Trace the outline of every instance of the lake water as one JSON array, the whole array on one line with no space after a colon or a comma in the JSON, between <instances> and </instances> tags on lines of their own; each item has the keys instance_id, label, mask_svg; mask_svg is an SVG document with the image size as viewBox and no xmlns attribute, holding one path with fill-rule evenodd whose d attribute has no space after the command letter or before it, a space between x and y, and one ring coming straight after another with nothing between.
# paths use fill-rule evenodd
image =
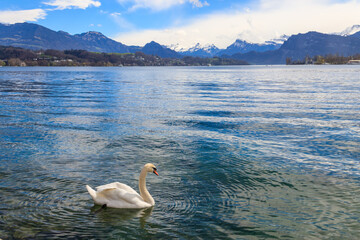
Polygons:
<instances>
[{"instance_id":1,"label":"lake water","mask_svg":"<svg viewBox=\"0 0 360 240\"><path fill-rule=\"evenodd\" d=\"M0 68L0 239L67 239L71 238L96 239L307 239L354 239L360 236L360 66L242 66L238 67L141 67L119 68ZM125 183L137 190L138 176L143 165L148 162L155 163L160 177L153 174L147 176L148 188L156 202L155 208L145 210L100 209L94 205L84 185L96 186L116 181Z\"/></svg>"}]
</instances>

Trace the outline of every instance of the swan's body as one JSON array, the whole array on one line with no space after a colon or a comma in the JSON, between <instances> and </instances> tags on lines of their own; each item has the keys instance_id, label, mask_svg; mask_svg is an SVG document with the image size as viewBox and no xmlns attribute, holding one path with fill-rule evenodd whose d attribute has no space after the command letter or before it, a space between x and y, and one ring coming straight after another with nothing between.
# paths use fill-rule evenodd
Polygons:
<instances>
[{"instance_id":1,"label":"swan's body","mask_svg":"<svg viewBox=\"0 0 360 240\"><path fill-rule=\"evenodd\" d=\"M101 205L106 205L107 207L118 208L146 208L154 206L155 202L146 187L146 181L145 179L148 172L152 172L158 175L156 171L156 167L152 164L148 163L149 164L145 164L140 174L139 181L139 185L140 195L134 189L127 185L122 183L116 182L96 187L96 191L86 184L86 188L96 204Z\"/></svg>"}]
</instances>

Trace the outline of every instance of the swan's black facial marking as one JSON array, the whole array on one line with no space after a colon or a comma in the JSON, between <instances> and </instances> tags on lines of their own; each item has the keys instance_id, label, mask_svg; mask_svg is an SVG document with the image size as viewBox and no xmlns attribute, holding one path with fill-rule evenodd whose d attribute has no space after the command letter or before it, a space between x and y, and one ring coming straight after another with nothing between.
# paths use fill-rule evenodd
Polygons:
<instances>
[{"instance_id":1,"label":"swan's black facial marking","mask_svg":"<svg viewBox=\"0 0 360 240\"><path fill-rule=\"evenodd\" d=\"M154 166L153 169L153 173L157 175L158 177L159 175L157 172L157 170Z\"/></svg>"}]
</instances>

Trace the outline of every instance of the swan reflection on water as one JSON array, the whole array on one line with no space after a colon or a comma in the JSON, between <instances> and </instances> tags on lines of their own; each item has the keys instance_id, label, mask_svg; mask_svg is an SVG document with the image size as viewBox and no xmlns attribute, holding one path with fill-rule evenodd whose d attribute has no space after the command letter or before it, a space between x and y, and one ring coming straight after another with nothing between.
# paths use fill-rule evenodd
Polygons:
<instances>
[{"instance_id":1,"label":"swan reflection on water","mask_svg":"<svg viewBox=\"0 0 360 240\"><path fill-rule=\"evenodd\" d=\"M109 223L117 223L123 221L127 221L135 218L139 218L140 219L141 227L143 227L146 222L146 220L152 213L154 207L147 208L141 209L127 209L109 208L102 206L98 205L94 205L91 209L91 213L95 214L95 215L103 221Z\"/></svg>"}]
</instances>

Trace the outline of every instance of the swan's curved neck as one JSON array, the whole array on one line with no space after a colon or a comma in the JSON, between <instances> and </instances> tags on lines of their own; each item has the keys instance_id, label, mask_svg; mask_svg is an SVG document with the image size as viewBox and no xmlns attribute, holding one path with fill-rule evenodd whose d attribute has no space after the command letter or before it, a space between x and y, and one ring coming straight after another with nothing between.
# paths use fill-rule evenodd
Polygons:
<instances>
[{"instance_id":1,"label":"swan's curved neck","mask_svg":"<svg viewBox=\"0 0 360 240\"><path fill-rule=\"evenodd\" d=\"M143 168L140 174L139 181L139 187L140 195L143 199L146 202L152 205L156 204L154 200L148 191L146 187L146 182L147 170L144 168Z\"/></svg>"}]
</instances>

